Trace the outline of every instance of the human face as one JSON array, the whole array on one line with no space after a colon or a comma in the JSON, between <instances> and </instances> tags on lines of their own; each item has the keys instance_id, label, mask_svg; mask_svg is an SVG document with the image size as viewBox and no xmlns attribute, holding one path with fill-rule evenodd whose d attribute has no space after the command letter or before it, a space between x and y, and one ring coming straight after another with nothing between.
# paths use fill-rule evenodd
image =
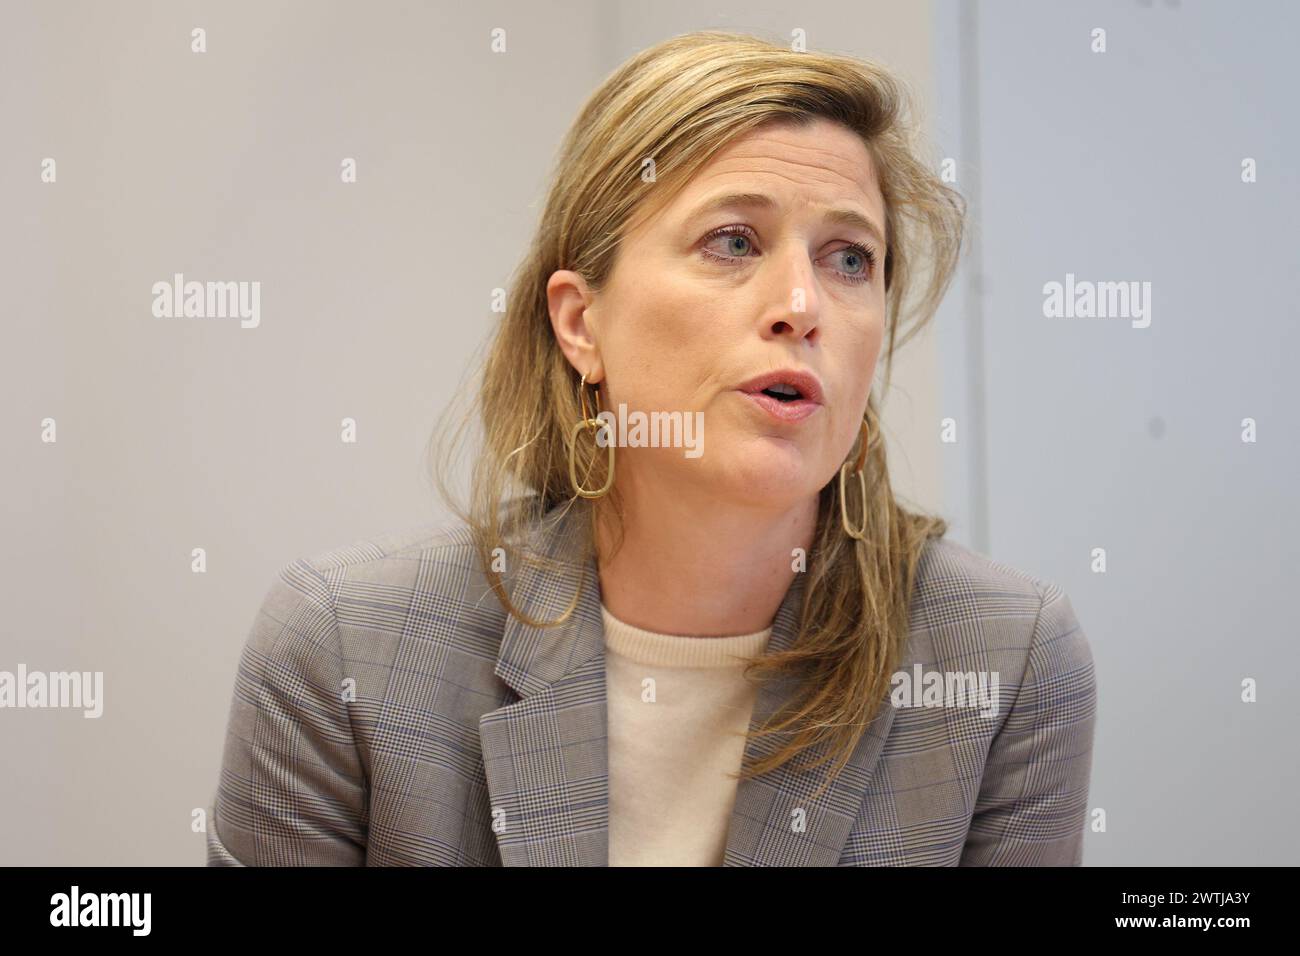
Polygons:
<instances>
[{"instance_id":1,"label":"human face","mask_svg":"<svg viewBox=\"0 0 1300 956\"><path fill-rule=\"evenodd\" d=\"M584 311L593 346L582 367L600 385L605 410L703 412L704 454L690 459L677 448L617 448L619 482L652 482L660 488L702 490L716 499L760 506L790 506L815 494L835 476L858 435L882 341L885 318L884 257L885 208L869 151L856 133L823 118L803 128L777 123L750 132L716 155L671 202L636 224L621 242L612 274ZM775 413L741 387L757 376L785 369L808 373L820 384L821 398L799 418L788 406ZM739 194L752 197L714 207L717 198Z\"/></svg>"}]
</instances>

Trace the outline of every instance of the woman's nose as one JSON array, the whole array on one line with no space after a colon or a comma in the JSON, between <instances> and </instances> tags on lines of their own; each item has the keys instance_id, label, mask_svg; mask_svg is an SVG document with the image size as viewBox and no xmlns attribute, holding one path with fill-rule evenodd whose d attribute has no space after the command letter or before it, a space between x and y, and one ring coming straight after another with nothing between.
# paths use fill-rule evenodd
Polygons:
<instances>
[{"instance_id":1,"label":"woman's nose","mask_svg":"<svg viewBox=\"0 0 1300 956\"><path fill-rule=\"evenodd\" d=\"M815 336L819 320L819 300L815 282L814 265L805 252L790 253L782 261L773 278L774 285L773 296L777 304L769 325L769 333L774 334L793 334L800 338L811 338Z\"/></svg>"}]
</instances>

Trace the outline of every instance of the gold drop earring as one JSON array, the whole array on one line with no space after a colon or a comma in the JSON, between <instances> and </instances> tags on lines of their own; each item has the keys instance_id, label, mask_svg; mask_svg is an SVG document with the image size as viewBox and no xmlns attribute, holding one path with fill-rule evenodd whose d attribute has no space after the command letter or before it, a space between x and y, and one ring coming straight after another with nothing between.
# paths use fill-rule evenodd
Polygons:
<instances>
[{"instance_id":1,"label":"gold drop earring","mask_svg":"<svg viewBox=\"0 0 1300 956\"><path fill-rule=\"evenodd\" d=\"M862 505L861 527L856 529L851 526L848 517L846 501L846 471L850 462L846 461L841 465L839 481L840 505L842 524L846 533L855 540L864 540L867 524L867 510L868 506L864 470L869 436L866 418L861 421L861 447L855 463L854 473L858 480Z\"/></svg>"},{"instance_id":2,"label":"gold drop earring","mask_svg":"<svg viewBox=\"0 0 1300 956\"><path fill-rule=\"evenodd\" d=\"M604 496L613 484L615 472L615 451L612 430L607 422L592 416L588 408L587 400L586 373L580 379L579 392L582 418L574 424L569 436L569 469L572 484L576 493L583 498L594 499ZM602 428L606 429L608 438L607 449L608 474L604 486L594 491L583 488L577 476L576 461L577 434L585 428L597 433ZM596 414L601 413L599 385L594 383Z\"/></svg>"}]
</instances>

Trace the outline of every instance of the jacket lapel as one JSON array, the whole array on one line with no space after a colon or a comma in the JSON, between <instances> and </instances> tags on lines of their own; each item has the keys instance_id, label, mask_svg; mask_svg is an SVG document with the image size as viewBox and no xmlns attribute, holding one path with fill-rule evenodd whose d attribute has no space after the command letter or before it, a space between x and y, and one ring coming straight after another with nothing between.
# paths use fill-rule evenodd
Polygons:
<instances>
[{"instance_id":1,"label":"jacket lapel","mask_svg":"<svg viewBox=\"0 0 1300 956\"><path fill-rule=\"evenodd\" d=\"M886 702L878 711L847 762L828 788L816 795L827 771L837 761L831 760L812 771L798 772L788 763L761 775L743 780L738 785L726 843L723 866L837 866L859 812L894 718L895 709ZM752 734L773 714L794 697L798 688L789 677L759 685L745 749L746 765L777 751L782 739L776 735L756 739ZM795 644L805 591L806 573L797 574L773 622L768 651L786 650ZM802 753L795 762L801 765L829 753L824 744Z\"/></svg>"},{"instance_id":2,"label":"jacket lapel","mask_svg":"<svg viewBox=\"0 0 1300 956\"><path fill-rule=\"evenodd\" d=\"M504 866L608 866L608 775L604 641L598 577L594 560L583 561L588 514L585 500L549 511L533 547L546 557L566 563L563 575L529 566L505 575L512 602L531 619L550 621L565 613L581 577L582 597L564 624L549 628L532 627L508 613L495 672L522 699L482 715L479 730L495 834Z\"/></svg>"},{"instance_id":3,"label":"jacket lapel","mask_svg":"<svg viewBox=\"0 0 1300 956\"><path fill-rule=\"evenodd\" d=\"M594 558L584 557L589 528L589 503L581 500L549 511L535 546L543 555L566 564L564 575L527 566L505 576L513 603L530 618L554 621L568 608L581 577L582 594L566 623L552 628L535 628L507 615L495 672L521 699L482 715L479 730L496 836L504 866L608 866L608 769L606 680L599 576ZM829 763L804 774L785 766L739 783L730 823L723 866L835 865L841 856L892 723L895 708L883 705L831 787L814 799ZM794 644L803 602L805 574L795 578L775 617L768 649L783 650ZM787 678L759 686L750 727L751 733L790 698L796 689ZM776 750L778 737L751 739L745 745L746 765ZM814 759L826 751L809 751Z\"/></svg>"}]
</instances>

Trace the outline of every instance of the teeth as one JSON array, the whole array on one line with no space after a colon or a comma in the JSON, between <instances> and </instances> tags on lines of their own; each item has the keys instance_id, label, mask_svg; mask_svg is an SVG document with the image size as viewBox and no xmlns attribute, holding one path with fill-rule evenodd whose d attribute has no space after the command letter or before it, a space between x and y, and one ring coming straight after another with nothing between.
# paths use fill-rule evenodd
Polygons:
<instances>
[{"instance_id":1,"label":"teeth","mask_svg":"<svg viewBox=\"0 0 1300 956\"><path fill-rule=\"evenodd\" d=\"M769 386L767 390L793 396L799 395L798 390L792 386L784 383Z\"/></svg>"}]
</instances>

